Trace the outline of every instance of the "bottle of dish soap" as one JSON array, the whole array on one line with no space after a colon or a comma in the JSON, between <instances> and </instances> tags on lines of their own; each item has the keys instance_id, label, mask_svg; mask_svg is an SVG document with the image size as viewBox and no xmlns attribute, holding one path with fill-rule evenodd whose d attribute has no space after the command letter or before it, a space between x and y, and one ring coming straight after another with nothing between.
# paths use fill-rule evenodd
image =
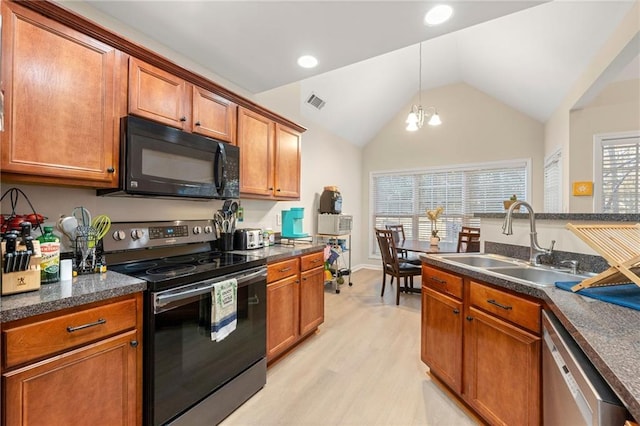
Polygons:
<instances>
[{"instance_id":1,"label":"bottle of dish soap","mask_svg":"<svg viewBox=\"0 0 640 426\"><path fill-rule=\"evenodd\" d=\"M41 255L42 255L40 264L41 270L41 284L52 283L59 281L60 244L59 238L53 234L53 226L44 226L44 234L38 237L40 244Z\"/></svg>"}]
</instances>

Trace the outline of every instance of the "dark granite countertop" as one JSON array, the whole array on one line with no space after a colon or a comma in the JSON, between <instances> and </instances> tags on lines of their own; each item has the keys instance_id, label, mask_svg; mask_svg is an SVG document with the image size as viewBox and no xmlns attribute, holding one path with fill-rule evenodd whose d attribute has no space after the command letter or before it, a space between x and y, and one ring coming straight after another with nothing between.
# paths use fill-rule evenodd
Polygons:
<instances>
[{"instance_id":1,"label":"dark granite countertop","mask_svg":"<svg viewBox=\"0 0 640 426\"><path fill-rule=\"evenodd\" d=\"M0 299L0 322L2 323L40 314L77 306L146 290L146 282L141 280L111 271L105 273L84 275L73 278L70 282L60 282L41 285L40 290L4 296Z\"/></svg>"},{"instance_id":2,"label":"dark granite countertop","mask_svg":"<svg viewBox=\"0 0 640 426\"><path fill-rule=\"evenodd\" d=\"M640 421L640 336L640 311L638 311L585 297L553 287L534 287L518 283L466 268L443 262L433 257L422 255L421 257L425 263L472 277L491 284L542 299L550 310L555 314L599 372L617 394L635 419Z\"/></svg>"},{"instance_id":3,"label":"dark granite countertop","mask_svg":"<svg viewBox=\"0 0 640 426\"><path fill-rule=\"evenodd\" d=\"M75 277L70 283L60 283L44 284L36 291L4 296L0 299L0 323L6 322L98 301L146 290L146 283L141 280L111 271L101 274L92 274ZM291 257L322 250L325 245L309 242L296 242L296 245L277 245L255 250L235 251L236 252L264 258L269 262L274 262Z\"/></svg>"},{"instance_id":4,"label":"dark granite countertop","mask_svg":"<svg viewBox=\"0 0 640 426\"><path fill-rule=\"evenodd\" d=\"M536 220L562 220L584 221L607 222L640 222L640 214L614 214L592 213L535 213ZM506 211L499 213L475 213L474 218L493 218L502 219L506 216ZM528 218L529 214L526 210L521 210L520 213L514 213L513 218Z\"/></svg>"},{"instance_id":5,"label":"dark granite countertop","mask_svg":"<svg viewBox=\"0 0 640 426\"><path fill-rule=\"evenodd\" d=\"M315 243L303 241L299 241L292 245L282 244L284 245L278 244L263 248L250 250L234 250L234 253L240 253L259 257L263 257L267 259L267 263L272 263L292 257L302 255L309 253L316 252L324 248L324 244Z\"/></svg>"}]
</instances>

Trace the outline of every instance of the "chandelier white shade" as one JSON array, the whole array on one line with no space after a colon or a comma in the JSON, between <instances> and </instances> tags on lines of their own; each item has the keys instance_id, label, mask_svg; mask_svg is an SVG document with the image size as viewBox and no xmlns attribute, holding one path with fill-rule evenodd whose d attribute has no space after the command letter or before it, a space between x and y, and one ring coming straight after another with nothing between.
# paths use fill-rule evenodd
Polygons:
<instances>
[{"instance_id":1,"label":"chandelier white shade","mask_svg":"<svg viewBox=\"0 0 640 426\"><path fill-rule=\"evenodd\" d=\"M415 131L419 129L423 126L426 117L429 117L428 124L432 126L439 126L442 122L435 108L431 106L425 109L424 110L421 104L421 97L422 89L421 85L422 69L422 43L420 43L419 50L419 105L412 105L411 109L406 120L406 131Z\"/></svg>"}]
</instances>

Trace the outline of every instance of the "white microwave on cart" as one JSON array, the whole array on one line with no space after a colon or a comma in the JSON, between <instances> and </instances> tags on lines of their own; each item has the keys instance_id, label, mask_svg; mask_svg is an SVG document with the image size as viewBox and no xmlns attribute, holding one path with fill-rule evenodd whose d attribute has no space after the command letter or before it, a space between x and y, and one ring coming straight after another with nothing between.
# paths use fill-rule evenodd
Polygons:
<instances>
[{"instance_id":1,"label":"white microwave on cart","mask_svg":"<svg viewBox=\"0 0 640 426\"><path fill-rule=\"evenodd\" d=\"M345 235L351 233L353 219L351 215L335 214L318 214L318 234L327 235Z\"/></svg>"}]
</instances>

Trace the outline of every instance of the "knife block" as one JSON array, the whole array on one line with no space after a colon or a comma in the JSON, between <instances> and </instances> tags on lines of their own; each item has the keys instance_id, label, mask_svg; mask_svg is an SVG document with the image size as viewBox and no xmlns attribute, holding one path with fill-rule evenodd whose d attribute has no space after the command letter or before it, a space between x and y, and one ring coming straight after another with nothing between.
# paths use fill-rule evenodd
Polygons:
<instances>
[{"instance_id":1,"label":"knife block","mask_svg":"<svg viewBox=\"0 0 640 426\"><path fill-rule=\"evenodd\" d=\"M4 274L5 250L5 242L1 243L2 265L2 283L1 294L6 295L30 291L39 290L41 281L41 272L40 267L41 255L40 244L38 240L33 240L34 252L31 256L27 270L5 273ZM16 251L21 251L26 250L25 245L18 244Z\"/></svg>"}]
</instances>

